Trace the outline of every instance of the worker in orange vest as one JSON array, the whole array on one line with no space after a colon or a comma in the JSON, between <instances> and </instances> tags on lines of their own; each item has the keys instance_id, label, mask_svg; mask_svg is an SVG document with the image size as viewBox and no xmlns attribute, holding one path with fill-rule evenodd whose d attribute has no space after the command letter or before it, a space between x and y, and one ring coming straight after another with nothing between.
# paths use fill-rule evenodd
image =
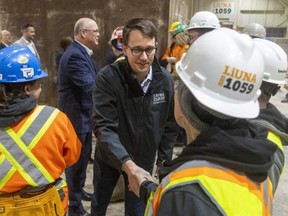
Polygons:
<instances>
[{"instance_id":1,"label":"worker in orange vest","mask_svg":"<svg viewBox=\"0 0 288 216\"><path fill-rule=\"evenodd\" d=\"M166 49L165 53L162 58L161 61L167 61L167 63L170 63L171 70L170 71L174 79L178 80L178 75L177 75L175 66L176 62L180 60L182 56L186 51L189 47L189 39L187 35L185 33L186 27L184 24L180 23L176 25L175 26L171 33L173 43L172 41L171 45Z\"/></svg>"},{"instance_id":2,"label":"worker in orange vest","mask_svg":"<svg viewBox=\"0 0 288 216\"><path fill-rule=\"evenodd\" d=\"M48 75L42 70L38 59L27 47L21 46L11 46L0 50L0 216L13 215L19 215L23 216L34 215L64 215L68 205L68 192L66 182L61 179L61 175L67 166L74 164L78 160L81 150L81 144L77 136L71 123L65 114L57 109L46 105L38 105L37 101L41 91L42 79Z\"/></svg>"}]
</instances>

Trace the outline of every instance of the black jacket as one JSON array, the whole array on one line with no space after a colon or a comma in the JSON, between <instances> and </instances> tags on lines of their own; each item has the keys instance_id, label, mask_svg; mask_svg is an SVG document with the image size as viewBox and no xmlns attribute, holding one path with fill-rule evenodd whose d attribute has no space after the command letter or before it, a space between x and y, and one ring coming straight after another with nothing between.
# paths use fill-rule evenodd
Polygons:
<instances>
[{"instance_id":1,"label":"black jacket","mask_svg":"<svg viewBox=\"0 0 288 216\"><path fill-rule=\"evenodd\" d=\"M1 42L0 45L0 50L7 47L4 43Z\"/></svg>"},{"instance_id":2,"label":"black jacket","mask_svg":"<svg viewBox=\"0 0 288 216\"><path fill-rule=\"evenodd\" d=\"M246 120L236 120L238 119L219 122L214 122L213 125L206 130L201 132L197 138L183 150L179 157L168 163L166 165L161 172L160 177L162 179L167 175L186 162L193 160L203 160L223 166L244 174L256 182L263 182L267 177L268 171L271 167L273 162L272 158L277 147L270 141L266 139L268 131L266 128L251 123ZM159 206L158 216L180 215L215 216L223 216L211 199L196 181L195 183L183 186L174 187L161 198L161 202ZM142 200L146 201L152 191L155 191L155 183L149 182L142 184L140 194ZM224 200L230 197L223 197Z\"/></svg>"},{"instance_id":3,"label":"black jacket","mask_svg":"<svg viewBox=\"0 0 288 216\"><path fill-rule=\"evenodd\" d=\"M152 63L153 78L145 95L139 83L134 76L126 59L125 60L114 63L103 68L96 77L96 85L94 97L95 108L94 125L94 132L97 138L96 154L105 162L110 166L120 170L123 163L129 159L131 159L139 166L147 170L152 170L155 159L157 150L158 150L157 165L166 160L171 160L178 129L177 123L174 118L174 88L173 80L168 71L160 67L156 59Z\"/></svg>"},{"instance_id":4,"label":"black jacket","mask_svg":"<svg viewBox=\"0 0 288 216\"><path fill-rule=\"evenodd\" d=\"M288 144L288 121L287 117L282 114L273 104L269 103L268 102L266 109L261 109L260 112L259 116L255 119L251 120L252 122L265 127L266 128L270 131L279 136L281 140L283 146L287 146ZM280 176L283 170L285 163L285 156L283 151L279 148L278 147L273 159L273 165L269 171L269 176L271 181L273 185L273 191L275 194L280 178Z\"/></svg>"}]
</instances>

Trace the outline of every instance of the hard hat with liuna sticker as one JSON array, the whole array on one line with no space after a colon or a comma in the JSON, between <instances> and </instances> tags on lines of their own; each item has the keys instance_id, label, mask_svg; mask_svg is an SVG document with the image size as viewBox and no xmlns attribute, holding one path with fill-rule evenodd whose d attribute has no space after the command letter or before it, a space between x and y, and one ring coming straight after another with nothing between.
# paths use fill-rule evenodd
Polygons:
<instances>
[{"instance_id":1,"label":"hard hat with liuna sticker","mask_svg":"<svg viewBox=\"0 0 288 216\"><path fill-rule=\"evenodd\" d=\"M180 33L185 31L187 27L184 25L184 24L180 23L179 24L175 26L172 32L172 35L175 36Z\"/></svg>"},{"instance_id":2,"label":"hard hat with liuna sticker","mask_svg":"<svg viewBox=\"0 0 288 216\"><path fill-rule=\"evenodd\" d=\"M207 33L198 38L183 56L180 61L176 63L176 69L180 78L200 103L213 110L228 116L239 118L255 118L259 113L259 105L257 100L261 93L260 88L263 76L264 64L262 54L253 41L248 35L237 33L236 31L226 28L220 28Z\"/></svg>"},{"instance_id":3,"label":"hard hat with liuna sticker","mask_svg":"<svg viewBox=\"0 0 288 216\"><path fill-rule=\"evenodd\" d=\"M0 50L0 83L10 83L27 82L46 77L47 73L42 70L38 58L32 53L28 47L24 46L15 46L13 45Z\"/></svg>"},{"instance_id":4,"label":"hard hat with liuna sticker","mask_svg":"<svg viewBox=\"0 0 288 216\"><path fill-rule=\"evenodd\" d=\"M202 11L195 13L195 14L191 19L188 27L186 30L196 29L200 28L203 29L208 28L215 29L220 28L220 22L216 15L214 13L207 11Z\"/></svg>"},{"instance_id":5,"label":"hard hat with liuna sticker","mask_svg":"<svg viewBox=\"0 0 288 216\"><path fill-rule=\"evenodd\" d=\"M256 37L257 38L265 38L266 36L266 31L265 27L260 24L256 23L251 23L247 25L243 28L242 33L248 34L249 35L254 38Z\"/></svg>"},{"instance_id":6,"label":"hard hat with liuna sticker","mask_svg":"<svg viewBox=\"0 0 288 216\"><path fill-rule=\"evenodd\" d=\"M282 85L280 84L285 84L285 78L287 70L287 56L284 50L277 44L271 41L270 41L263 39L258 38L254 38L253 40L258 48L259 48L264 58L265 67L264 72L263 81L267 82Z\"/></svg>"},{"instance_id":7,"label":"hard hat with liuna sticker","mask_svg":"<svg viewBox=\"0 0 288 216\"><path fill-rule=\"evenodd\" d=\"M169 31L167 32L172 33L173 30L176 25L181 24L181 22L177 21L175 22L174 22L170 25L169 30Z\"/></svg>"}]
</instances>

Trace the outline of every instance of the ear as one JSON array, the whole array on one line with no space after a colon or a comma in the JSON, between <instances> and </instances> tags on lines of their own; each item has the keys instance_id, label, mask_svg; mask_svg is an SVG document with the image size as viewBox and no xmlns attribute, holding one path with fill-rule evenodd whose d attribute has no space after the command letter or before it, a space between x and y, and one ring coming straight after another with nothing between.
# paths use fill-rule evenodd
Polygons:
<instances>
[{"instance_id":1,"label":"ear","mask_svg":"<svg viewBox=\"0 0 288 216\"><path fill-rule=\"evenodd\" d=\"M127 49L125 45L123 44L121 44L122 48L124 54L127 55L126 51L127 53Z\"/></svg>"},{"instance_id":2,"label":"ear","mask_svg":"<svg viewBox=\"0 0 288 216\"><path fill-rule=\"evenodd\" d=\"M30 91L31 87L30 85L25 85L24 90L25 94L30 95Z\"/></svg>"},{"instance_id":3,"label":"ear","mask_svg":"<svg viewBox=\"0 0 288 216\"><path fill-rule=\"evenodd\" d=\"M85 31L81 30L80 32L81 38L86 38Z\"/></svg>"}]
</instances>

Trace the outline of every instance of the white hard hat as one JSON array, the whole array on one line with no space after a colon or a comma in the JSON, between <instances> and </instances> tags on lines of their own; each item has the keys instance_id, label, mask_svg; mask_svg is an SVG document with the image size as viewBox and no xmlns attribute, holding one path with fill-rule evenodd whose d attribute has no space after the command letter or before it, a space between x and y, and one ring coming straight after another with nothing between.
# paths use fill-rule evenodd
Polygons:
<instances>
[{"instance_id":1,"label":"white hard hat","mask_svg":"<svg viewBox=\"0 0 288 216\"><path fill-rule=\"evenodd\" d=\"M197 28L214 28L212 29L220 28L220 22L216 15L214 13L207 11L202 11L195 13L195 14L191 19L189 25L189 27L185 30L189 30Z\"/></svg>"},{"instance_id":2,"label":"white hard hat","mask_svg":"<svg viewBox=\"0 0 288 216\"><path fill-rule=\"evenodd\" d=\"M250 35L251 37L264 38L266 37L266 31L265 27L260 24L256 23L251 23L249 24L243 28L242 33L244 33Z\"/></svg>"},{"instance_id":3,"label":"white hard hat","mask_svg":"<svg viewBox=\"0 0 288 216\"><path fill-rule=\"evenodd\" d=\"M236 31L226 28L220 28L205 34L198 38L183 56L180 61L176 63L176 69L179 76L184 83L200 103L209 108L217 112L231 117L242 118L254 118L258 116L259 112L259 105L257 100L261 93L260 88L263 76L264 64L262 54L253 41L248 35L237 33Z\"/></svg>"},{"instance_id":4,"label":"white hard hat","mask_svg":"<svg viewBox=\"0 0 288 216\"><path fill-rule=\"evenodd\" d=\"M256 45L260 50L264 58L265 68L264 73L263 80L270 83L279 84L285 84L285 78L287 70L287 56L285 52L280 46L273 42L264 39L256 38L254 39L253 39Z\"/></svg>"},{"instance_id":5,"label":"white hard hat","mask_svg":"<svg viewBox=\"0 0 288 216\"><path fill-rule=\"evenodd\" d=\"M115 28L111 35L111 37L108 43L110 45L111 45L111 41L117 39L122 39L123 37L123 26L122 26Z\"/></svg>"}]
</instances>

